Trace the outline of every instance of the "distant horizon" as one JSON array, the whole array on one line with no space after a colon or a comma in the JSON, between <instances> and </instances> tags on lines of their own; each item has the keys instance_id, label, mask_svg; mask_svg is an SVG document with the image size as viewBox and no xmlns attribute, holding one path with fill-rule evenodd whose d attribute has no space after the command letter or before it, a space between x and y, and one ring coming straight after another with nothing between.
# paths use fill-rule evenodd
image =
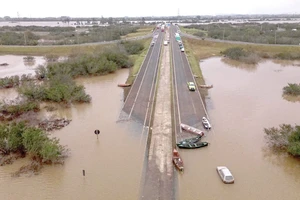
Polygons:
<instances>
[{"instance_id":1,"label":"distant horizon","mask_svg":"<svg viewBox=\"0 0 300 200\"><path fill-rule=\"evenodd\" d=\"M15 0L13 1L5 1L1 3L0 12L2 16L9 16L12 18L41 18L54 17L69 16L73 18L81 18L102 17L106 18L111 17L113 18L132 17L136 18L141 17L153 17L157 16L161 17L172 16L199 16L236 15L265 15L288 14L299 14L300 0L252 0L248 2L244 2L239 0L212 0L203 2L191 0L185 0L184 2L177 0L168 1L152 0L148 4L135 0L126 0L128 1L113 0L102 2L94 0L86 0L80 3L69 0L62 1L60 0L53 0L46 4L37 0Z\"/></svg>"},{"instance_id":2,"label":"distant horizon","mask_svg":"<svg viewBox=\"0 0 300 200\"><path fill-rule=\"evenodd\" d=\"M289 16L293 15L297 17L300 17L300 14L292 13L287 13L269 14L265 13L261 14L257 13L258 14L225 14L207 15L174 15L148 16L122 16L116 17L106 16L108 17L100 16L95 16L77 17L65 15L59 16L35 17L25 17L7 16L0 16L1 19L8 17L15 19L19 18L20 19L25 19L23 18L30 19L34 19L38 18L42 19L53 18L60 18L64 17L75 18L111 18L144 18L151 18L168 17L172 18L173 17L194 17L198 16L203 17L209 17L228 16Z\"/></svg>"}]
</instances>

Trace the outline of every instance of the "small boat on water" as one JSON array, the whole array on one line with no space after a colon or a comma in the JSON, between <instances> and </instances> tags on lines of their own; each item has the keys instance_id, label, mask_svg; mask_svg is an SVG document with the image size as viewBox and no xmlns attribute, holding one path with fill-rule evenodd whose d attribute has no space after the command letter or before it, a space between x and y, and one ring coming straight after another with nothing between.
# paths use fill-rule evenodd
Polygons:
<instances>
[{"instance_id":1,"label":"small boat on water","mask_svg":"<svg viewBox=\"0 0 300 200\"><path fill-rule=\"evenodd\" d=\"M200 88L213 88L213 85L199 85Z\"/></svg>"},{"instance_id":2,"label":"small boat on water","mask_svg":"<svg viewBox=\"0 0 300 200\"><path fill-rule=\"evenodd\" d=\"M181 158L178 151L175 149L173 151L173 159L172 157L173 161L174 164L178 170L183 171L184 168L182 159Z\"/></svg>"},{"instance_id":3,"label":"small boat on water","mask_svg":"<svg viewBox=\"0 0 300 200\"><path fill-rule=\"evenodd\" d=\"M188 125L181 123L180 125L182 129L188 132L195 134L202 136L200 137L204 136L204 132L198 129Z\"/></svg>"},{"instance_id":4,"label":"small boat on water","mask_svg":"<svg viewBox=\"0 0 300 200\"><path fill-rule=\"evenodd\" d=\"M202 117L202 121L203 125L206 129L211 129L211 124L210 123L206 117Z\"/></svg>"},{"instance_id":5,"label":"small boat on water","mask_svg":"<svg viewBox=\"0 0 300 200\"><path fill-rule=\"evenodd\" d=\"M199 135L196 137L182 140L179 142L178 143L178 144L185 143L195 143L199 142L202 136L200 135Z\"/></svg>"},{"instance_id":6,"label":"small boat on water","mask_svg":"<svg viewBox=\"0 0 300 200\"><path fill-rule=\"evenodd\" d=\"M127 87L131 86L131 84L118 84L118 87Z\"/></svg>"},{"instance_id":7,"label":"small boat on water","mask_svg":"<svg viewBox=\"0 0 300 200\"><path fill-rule=\"evenodd\" d=\"M179 143L176 145L180 148L189 149L201 148L202 147L208 146L208 142L200 142L196 143L186 142L181 142L183 143Z\"/></svg>"}]
</instances>

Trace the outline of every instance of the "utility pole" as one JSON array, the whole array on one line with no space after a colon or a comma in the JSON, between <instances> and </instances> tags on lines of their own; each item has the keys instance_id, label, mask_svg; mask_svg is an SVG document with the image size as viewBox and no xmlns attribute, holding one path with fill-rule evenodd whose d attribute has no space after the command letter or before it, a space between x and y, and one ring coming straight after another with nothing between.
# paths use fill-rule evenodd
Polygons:
<instances>
[{"instance_id":1,"label":"utility pole","mask_svg":"<svg viewBox=\"0 0 300 200\"><path fill-rule=\"evenodd\" d=\"M26 31L25 32L24 30L24 43L26 47L27 44Z\"/></svg>"}]
</instances>

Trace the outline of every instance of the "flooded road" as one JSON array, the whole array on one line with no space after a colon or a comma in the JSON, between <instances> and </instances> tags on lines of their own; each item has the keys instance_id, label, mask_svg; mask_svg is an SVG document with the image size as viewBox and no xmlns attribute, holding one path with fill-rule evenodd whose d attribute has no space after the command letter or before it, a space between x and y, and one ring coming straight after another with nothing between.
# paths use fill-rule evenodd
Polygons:
<instances>
[{"instance_id":1,"label":"flooded road","mask_svg":"<svg viewBox=\"0 0 300 200\"><path fill-rule=\"evenodd\" d=\"M210 89L206 98L208 112L212 125L212 129L202 141L207 141L211 144L206 148L191 150L181 150L180 152L185 163L185 172L179 175L179 199L186 200L202 199L209 200L255 200L280 200L284 199L295 200L300 199L300 161L287 156L274 154L266 148L263 129L285 123L295 125L300 123L299 113L300 109L300 102L290 102L282 99L282 88L289 83L300 83L300 67L276 64L271 61L266 61L255 67L230 65L222 62L220 58L211 58L200 63L206 84L213 84L214 88ZM225 165L230 169L235 178L235 183L231 185L226 185L222 183L216 171L216 166Z\"/></svg>"},{"instance_id":2,"label":"flooded road","mask_svg":"<svg viewBox=\"0 0 300 200\"><path fill-rule=\"evenodd\" d=\"M60 200L75 199L105 199L110 200L123 199L127 200L138 199L142 171L144 158L146 137L141 134L141 127L136 123L116 123L123 103L123 89L118 87L117 84L125 82L128 76L129 70L125 69L109 75L98 77L78 79L77 82L86 86L86 92L92 96L92 103L75 105L68 109L61 109L55 112L57 116L72 119L71 123L66 127L53 133L54 136L60 139L62 145L67 145L71 153L69 158L67 158L64 165L45 166L39 175L29 177L25 175L17 178L12 178L10 173L15 171L28 162L28 160L24 159L19 160L12 165L8 165L0 168L0 190L1 200L29 200L52 199ZM99 129L100 133L98 141L94 131L95 129ZM14 96L13 90L7 90L5 96L9 95ZM86 174L84 178L81 171L85 170Z\"/></svg>"}]
</instances>

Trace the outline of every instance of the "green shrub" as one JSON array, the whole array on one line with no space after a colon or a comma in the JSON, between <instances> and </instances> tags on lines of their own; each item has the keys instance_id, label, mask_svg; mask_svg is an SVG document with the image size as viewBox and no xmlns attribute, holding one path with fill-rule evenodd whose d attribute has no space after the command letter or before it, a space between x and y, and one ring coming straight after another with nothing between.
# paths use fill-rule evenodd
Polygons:
<instances>
[{"instance_id":1,"label":"green shrub","mask_svg":"<svg viewBox=\"0 0 300 200\"><path fill-rule=\"evenodd\" d=\"M11 152L16 152L18 151L23 152L24 150L23 142L22 138L22 134L26 128L24 123L22 122L18 123L13 123L9 125L5 124L1 124L0 127L0 151L4 154L8 154Z\"/></svg>"},{"instance_id":2,"label":"green shrub","mask_svg":"<svg viewBox=\"0 0 300 200\"><path fill-rule=\"evenodd\" d=\"M34 101L28 101L22 100L24 101L8 103L3 102L0 107L0 113L7 115L12 114L10 115L16 116L21 115L21 114L32 110L33 111L37 111L40 109L39 104Z\"/></svg>"},{"instance_id":3,"label":"green shrub","mask_svg":"<svg viewBox=\"0 0 300 200\"><path fill-rule=\"evenodd\" d=\"M127 52L127 53L131 54L131 55L140 53L144 48L143 44L137 41L123 41L122 43L124 46Z\"/></svg>"},{"instance_id":4,"label":"green shrub","mask_svg":"<svg viewBox=\"0 0 300 200\"><path fill-rule=\"evenodd\" d=\"M266 133L266 137L268 145L273 148L283 150L294 156L300 156L300 126L296 125L295 127L285 124L283 124L278 127L280 128L274 128L274 127L267 129L265 127L264 132Z\"/></svg>"},{"instance_id":5,"label":"green shrub","mask_svg":"<svg viewBox=\"0 0 300 200\"><path fill-rule=\"evenodd\" d=\"M297 96L300 95L300 84L294 84L288 83L288 86L285 86L283 89L283 93L287 95Z\"/></svg>"},{"instance_id":6,"label":"green shrub","mask_svg":"<svg viewBox=\"0 0 300 200\"><path fill-rule=\"evenodd\" d=\"M238 60L242 57L246 57L247 55L247 53L243 48L239 47L234 47L226 49L223 53L222 51L223 54L231 59Z\"/></svg>"}]
</instances>

